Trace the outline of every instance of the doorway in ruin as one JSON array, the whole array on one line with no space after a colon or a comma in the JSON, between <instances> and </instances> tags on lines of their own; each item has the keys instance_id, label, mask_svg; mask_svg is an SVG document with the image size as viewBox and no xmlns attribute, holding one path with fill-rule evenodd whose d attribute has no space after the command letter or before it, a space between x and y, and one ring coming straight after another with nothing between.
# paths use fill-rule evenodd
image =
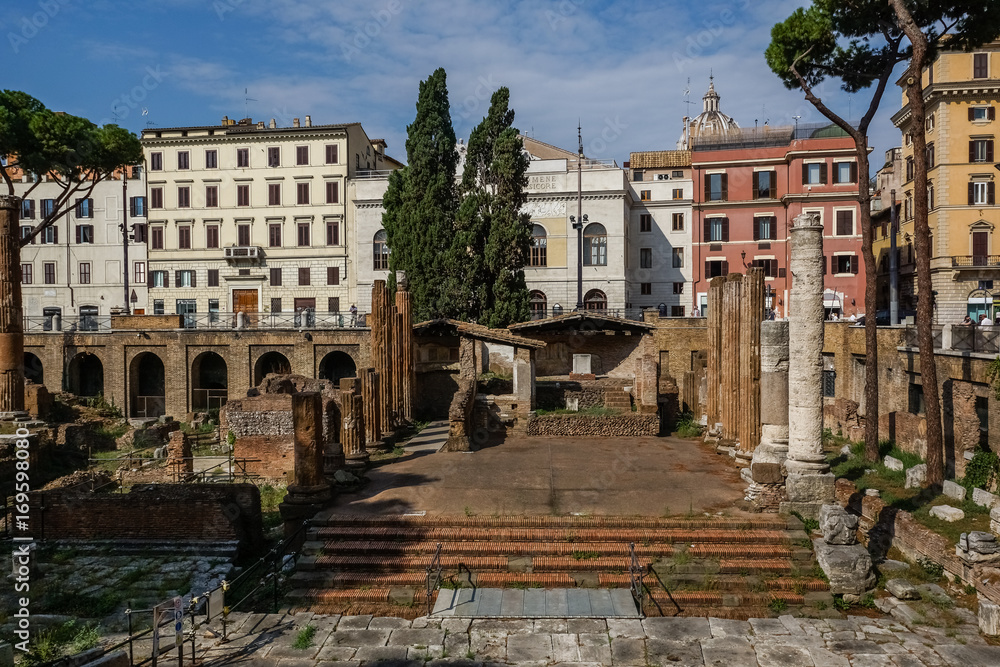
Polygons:
<instances>
[{"instance_id":1,"label":"doorway in ruin","mask_svg":"<svg viewBox=\"0 0 1000 667\"><path fill-rule=\"evenodd\" d=\"M198 355L192 363L191 376L192 380L191 403L193 411L204 411L221 409L226 403L228 395L228 367L222 356L215 352L207 351Z\"/></svg>"},{"instance_id":2,"label":"doorway in ruin","mask_svg":"<svg viewBox=\"0 0 1000 667\"><path fill-rule=\"evenodd\" d=\"M339 386L340 379L354 377L356 376L356 365L354 361L347 353L340 351L333 351L324 356L320 363L318 375L319 379L323 379L331 381L334 385Z\"/></svg>"},{"instance_id":3,"label":"doorway in ruin","mask_svg":"<svg viewBox=\"0 0 1000 667\"><path fill-rule=\"evenodd\" d=\"M165 406L165 375L163 362L157 355L151 352L143 352L136 356L131 362L129 370L130 404L130 416L140 418L156 418L166 413Z\"/></svg>"},{"instance_id":4,"label":"doorway in ruin","mask_svg":"<svg viewBox=\"0 0 1000 667\"><path fill-rule=\"evenodd\" d=\"M29 352L24 352L23 359L24 375L25 379L40 385L44 384L44 377L43 366L38 356Z\"/></svg>"},{"instance_id":5,"label":"doorway in ruin","mask_svg":"<svg viewBox=\"0 0 1000 667\"><path fill-rule=\"evenodd\" d=\"M275 351L271 351L262 355L258 359L254 366L254 386L259 386L267 374L291 374L291 368L289 360L281 353Z\"/></svg>"},{"instance_id":6,"label":"doorway in ruin","mask_svg":"<svg viewBox=\"0 0 1000 667\"><path fill-rule=\"evenodd\" d=\"M67 371L66 387L69 392L81 397L95 397L103 394L104 384L104 376L103 365L98 356L88 352L83 352L74 356L70 361Z\"/></svg>"}]
</instances>

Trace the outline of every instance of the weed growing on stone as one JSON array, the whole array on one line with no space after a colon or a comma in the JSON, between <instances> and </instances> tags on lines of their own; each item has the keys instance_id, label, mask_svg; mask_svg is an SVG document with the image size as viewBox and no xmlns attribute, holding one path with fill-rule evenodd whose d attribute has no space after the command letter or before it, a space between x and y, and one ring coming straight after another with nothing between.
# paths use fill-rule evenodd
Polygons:
<instances>
[{"instance_id":1,"label":"weed growing on stone","mask_svg":"<svg viewBox=\"0 0 1000 667\"><path fill-rule=\"evenodd\" d=\"M781 598L772 598L768 605L768 607L773 613L780 614L784 612L788 606L787 601Z\"/></svg>"},{"instance_id":2,"label":"weed growing on stone","mask_svg":"<svg viewBox=\"0 0 1000 667\"><path fill-rule=\"evenodd\" d=\"M316 633L316 629L313 625L309 624L299 631L292 645L293 648L299 650L304 650L312 646L314 642L314 638Z\"/></svg>"},{"instance_id":3,"label":"weed growing on stone","mask_svg":"<svg viewBox=\"0 0 1000 667\"><path fill-rule=\"evenodd\" d=\"M702 427L695 420L692 412L685 412L677 418L674 431L678 437L689 438L699 437L702 433Z\"/></svg>"},{"instance_id":4,"label":"weed growing on stone","mask_svg":"<svg viewBox=\"0 0 1000 667\"><path fill-rule=\"evenodd\" d=\"M596 559L600 557L599 553L595 551L578 551L574 550L571 555L576 560L587 560Z\"/></svg>"},{"instance_id":5,"label":"weed growing on stone","mask_svg":"<svg viewBox=\"0 0 1000 667\"><path fill-rule=\"evenodd\" d=\"M474 516L474 513L470 507L470 506L466 505L463 509L465 516L469 517Z\"/></svg>"},{"instance_id":6,"label":"weed growing on stone","mask_svg":"<svg viewBox=\"0 0 1000 667\"><path fill-rule=\"evenodd\" d=\"M964 591L966 595L972 595L976 594L977 591L975 586L970 584L968 584L964 586Z\"/></svg>"},{"instance_id":7,"label":"weed growing on stone","mask_svg":"<svg viewBox=\"0 0 1000 667\"><path fill-rule=\"evenodd\" d=\"M39 633L31 643L29 653L24 656L19 664L25 667L39 665L56 660L64 656L73 655L90 649L96 646L100 640L100 634L96 626L88 625L80 627L73 621L69 621L59 626Z\"/></svg>"},{"instance_id":8,"label":"weed growing on stone","mask_svg":"<svg viewBox=\"0 0 1000 667\"><path fill-rule=\"evenodd\" d=\"M673 563L676 565L685 565L690 563L692 559L691 555L686 551L680 551L673 555Z\"/></svg>"}]
</instances>

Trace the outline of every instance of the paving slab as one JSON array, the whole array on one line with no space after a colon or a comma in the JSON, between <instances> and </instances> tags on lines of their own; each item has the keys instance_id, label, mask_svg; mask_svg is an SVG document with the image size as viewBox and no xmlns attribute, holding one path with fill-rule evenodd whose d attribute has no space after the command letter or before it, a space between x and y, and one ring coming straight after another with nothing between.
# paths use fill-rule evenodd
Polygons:
<instances>
[{"instance_id":1,"label":"paving slab","mask_svg":"<svg viewBox=\"0 0 1000 667\"><path fill-rule=\"evenodd\" d=\"M751 628L749 623L745 621L734 620L709 617L710 628L713 638L730 637L736 637L743 638L750 634Z\"/></svg>"},{"instance_id":2,"label":"paving slab","mask_svg":"<svg viewBox=\"0 0 1000 667\"><path fill-rule=\"evenodd\" d=\"M570 634L551 634L552 649L551 660L557 663L572 663L581 661L578 635Z\"/></svg>"},{"instance_id":3,"label":"paving slab","mask_svg":"<svg viewBox=\"0 0 1000 667\"><path fill-rule=\"evenodd\" d=\"M354 659L360 660L363 663L369 661L403 661L407 660L407 648L403 646L361 646L356 653Z\"/></svg>"},{"instance_id":4,"label":"paving slab","mask_svg":"<svg viewBox=\"0 0 1000 667\"><path fill-rule=\"evenodd\" d=\"M704 667L705 663L701 644L697 641L676 641L657 639L649 639L646 643L647 663L650 665L664 667L670 666L685 667Z\"/></svg>"},{"instance_id":5,"label":"paving slab","mask_svg":"<svg viewBox=\"0 0 1000 667\"><path fill-rule=\"evenodd\" d=\"M610 639L606 633L584 633L577 635L579 646L580 656L580 660L586 662L596 662L606 665L612 664L612 656Z\"/></svg>"},{"instance_id":6,"label":"paving slab","mask_svg":"<svg viewBox=\"0 0 1000 667\"><path fill-rule=\"evenodd\" d=\"M763 643L755 646L757 660L760 667L814 667L814 662L808 649L797 646L774 643Z\"/></svg>"},{"instance_id":7,"label":"paving slab","mask_svg":"<svg viewBox=\"0 0 1000 667\"><path fill-rule=\"evenodd\" d=\"M750 619L749 622L753 630L755 635L789 635L791 634L787 627L778 619L766 618L768 619Z\"/></svg>"},{"instance_id":8,"label":"paving slab","mask_svg":"<svg viewBox=\"0 0 1000 667\"><path fill-rule=\"evenodd\" d=\"M436 629L423 629L401 628L402 629L393 630L387 641L387 645L422 646L440 646L444 644L445 631Z\"/></svg>"},{"instance_id":9,"label":"paving slab","mask_svg":"<svg viewBox=\"0 0 1000 667\"><path fill-rule=\"evenodd\" d=\"M390 630L335 630L326 641L326 645L344 645L358 647L385 646L390 635Z\"/></svg>"},{"instance_id":10,"label":"paving slab","mask_svg":"<svg viewBox=\"0 0 1000 667\"><path fill-rule=\"evenodd\" d=\"M597 589L593 590L588 590L590 605L591 615L601 617L612 617L616 615L616 611L615 606L612 600L611 593L608 589Z\"/></svg>"},{"instance_id":11,"label":"paving slab","mask_svg":"<svg viewBox=\"0 0 1000 667\"><path fill-rule=\"evenodd\" d=\"M884 654L885 652L879 644L872 641L864 640L848 640L844 641L835 641L830 643L829 648L836 653L850 656L857 655Z\"/></svg>"},{"instance_id":12,"label":"paving slab","mask_svg":"<svg viewBox=\"0 0 1000 667\"><path fill-rule=\"evenodd\" d=\"M710 639L712 635L711 627L707 618L685 617L660 617L643 619L643 625L649 638L677 641L685 641L705 639Z\"/></svg>"},{"instance_id":13,"label":"paving slab","mask_svg":"<svg viewBox=\"0 0 1000 667\"><path fill-rule=\"evenodd\" d=\"M702 640L701 645L704 663L708 667L718 667L757 666L756 653L747 639L743 637L729 636Z\"/></svg>"},{"instance_id":14,"label":"paving slab","mask_svg":"<svg viewBox=\"0 0 1000 667\"><path fill-rule=\"evenodd\" d=\"M531 662L539 661L546 662L550 660L552 655L552 642L551 635L543 634L533 634L529 635L513 635L507 639L507 661L512 663Z\"/></svg>"},{"instance_id":15,"label":"paving slab","mask_svg":"<svg viewBox=\"0 0 1000 667\"><path fill-rule=\"evenodd\" d=\"M641 621L638 619L618 619L610 618L607 620L608 634L613 638L621 637L632 638L645 638L646 634Z\"/></svg>"},{"instance_id":16,"label":"paving slab","mask_svg":"<svg viewBox=\"0 0 1000 667\"><path fill-rule=\"evenodd\" d=\"M386 629L393 630L412 627L411 621L405 619L393 617L376 617L371 620L367 627L372 630L381 629Z\"/></svg>"},{"instance_id":17,"label":"paving slab","mask_svg":"<svg viewBox=\"0 0 1000 667\"><path fill-rule=\"evenodd\" d=\"M990 646L968 646L949 644L935 646L936 652L942 656L947 664L959 665L963 667L995 667L1000 664L1000 647Z\"/></svg>"},{"instance_id":18,"label":"paving slab","mask_svg":"<svg viewBox=\"0 0 1000 667\"><path fill-rule=\"evenodd\" d=\"M608 631L607 623L605 619L566 619L566 625L568 633L581 635L586 634L603 633L606 635Z\"/></svg>"},{"instance_id":19,"label":"paving slab","mask_svg":"<svg viewBox=\"0 0 1000 667\"><path fill-rule=\"evenodd\" d=\"M564 617L568 616L568 606L566 593L566 589L551 589L545 591L546 615L554 617Z\"/></svg>"},{"instance_id":20,"label":"paving slab","mask_svg":"<svg viewBox=\"0 0 1000 667\"><path fill-rule=\"evenodd\" d=\"M807 649L816 667L850 667L850 662L848 658L834 653L825 648L817 647L812 647Z\"/></svg>"},{"instance_id":21,"label":"paving slab","mask_svg":"<svg viewBox=\"0 0 1000 667\"><path fill-rule=\"evenodd\" d=\"M894 667L927 667L925 663L908 652L907 653L890 656Z\"/></svg>"},{"instance_id":22,"label":"paving slab","mask_svg":"<svg viewBox=\"0 0 1000 667\"><path fill-rule=\"evenodd\" d=\"M523 592L523 613L525 617L543 617L547 615L545 604L545 589L528 589Z\"/></svg>"},{"instance_id":23,"label":"paving slab","mask_svg":"<svg viewBox=\"0 0 1000 667\"><path fill-rule=\"evenodd\" d=\"M343 661L352 659L356 652L356 648L348 646L323 646L320 650L317 656L317 660L324 661Z\"/></svg>"},{"instance_id":24,"label":"paving slab","mask_svg":"<svg viewBox=\"0 0 1000 667\"><path fill-rule=\"evenodd\" d=\"M540 634L578 634L569 630L569 623L574 619L557 619L541 618L535 620L533 624L533 632ZM544 590L540 590L543 594L544 600Z\"/></svg>"},{"instance_id":25,"label":"paving slab","mask_svg":"<svg viewBox=\"0 0 1000 667\"><path fill-rule=\"evenodd\" d=\"M592 612L590 596L590 590L575 588L573 589L566 589L567 611L567 616L591 616L596 615Z\"/></svg>"},{"instance_id":26,"label":"paving slab","mask_svg":"<svg viewBox=\"0 0 1000 667\"><path fill-rule=\"evenodd\" d=\"M340 621L337 627L342 630L366 630L373 619L373 615L353 615L351 616L343 616Z\"/></svg>"},{"instance_id":27,"label":"paving slab","mask_svg":"<svg viewBox=\"0 0 1000 667\"><path fill-rule=\"evenodd\" d=\"M525 591L516 589L503 589L501 595L501 601L499 613L500 616L517 617L525 617L524 600Z\"/></svg>"},{"instance_id":28,"label":"paving slab","mask_svg":"<svg viewBox=\"0 0 1000 667\"><path fill-rule=\"evenodd\" d=\"M647 665L646 659L645 641L638 639L619 638L611 640L611 656L613 665Z\"/></svg>"}]
</instances>

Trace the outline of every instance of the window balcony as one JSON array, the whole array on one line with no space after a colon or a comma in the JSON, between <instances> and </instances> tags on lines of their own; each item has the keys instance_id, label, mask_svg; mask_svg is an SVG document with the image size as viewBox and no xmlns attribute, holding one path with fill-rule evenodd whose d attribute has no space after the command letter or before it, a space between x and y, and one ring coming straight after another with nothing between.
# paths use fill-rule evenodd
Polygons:
<instances>
[{"instance_id":1,"label":"window balcony","mask_svg":"<svg viewBox=\"0 0 1000 667\"><path fill-rule=\"evenodd\" d=\"M952 256L952 268L967 269L988 268L992 267L996 268L1000 268L1000 255L968 255L964 256Z\"/></svg>"},{"instance_id":2,"label":"window balcony","mask_svg":"<svg viewBox=\"0 0 1000 667\"><path fill-rule=\"evenodd\" d=\"M224 255L226 260L231 262L244 261L258 261L262 259L264 255L262 247L257 246L233 246L224 248Z\"/></svg>"}]
</instances>

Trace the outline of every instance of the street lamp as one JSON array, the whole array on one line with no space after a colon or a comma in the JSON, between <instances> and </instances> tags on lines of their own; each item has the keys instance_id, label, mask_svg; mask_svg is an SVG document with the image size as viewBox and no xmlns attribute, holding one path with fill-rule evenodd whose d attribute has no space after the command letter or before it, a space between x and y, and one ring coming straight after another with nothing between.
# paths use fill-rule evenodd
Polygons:
<instances>
[{"instance_id":1,"label":"street lamp","mask_svg":"<svg viewBox=\"0 0 1000 667\"><path fill-rule=\"evenodd\" d=\"M576 309L578 311L583 310L583 293L582 282L583 250L582 231L584 226L588 221L588 216L585 214L579 217L571 215L570 220L573 229L577 230L578 244L578 264L577 289L578 295Z\"/></svg>"}]
</instances>

